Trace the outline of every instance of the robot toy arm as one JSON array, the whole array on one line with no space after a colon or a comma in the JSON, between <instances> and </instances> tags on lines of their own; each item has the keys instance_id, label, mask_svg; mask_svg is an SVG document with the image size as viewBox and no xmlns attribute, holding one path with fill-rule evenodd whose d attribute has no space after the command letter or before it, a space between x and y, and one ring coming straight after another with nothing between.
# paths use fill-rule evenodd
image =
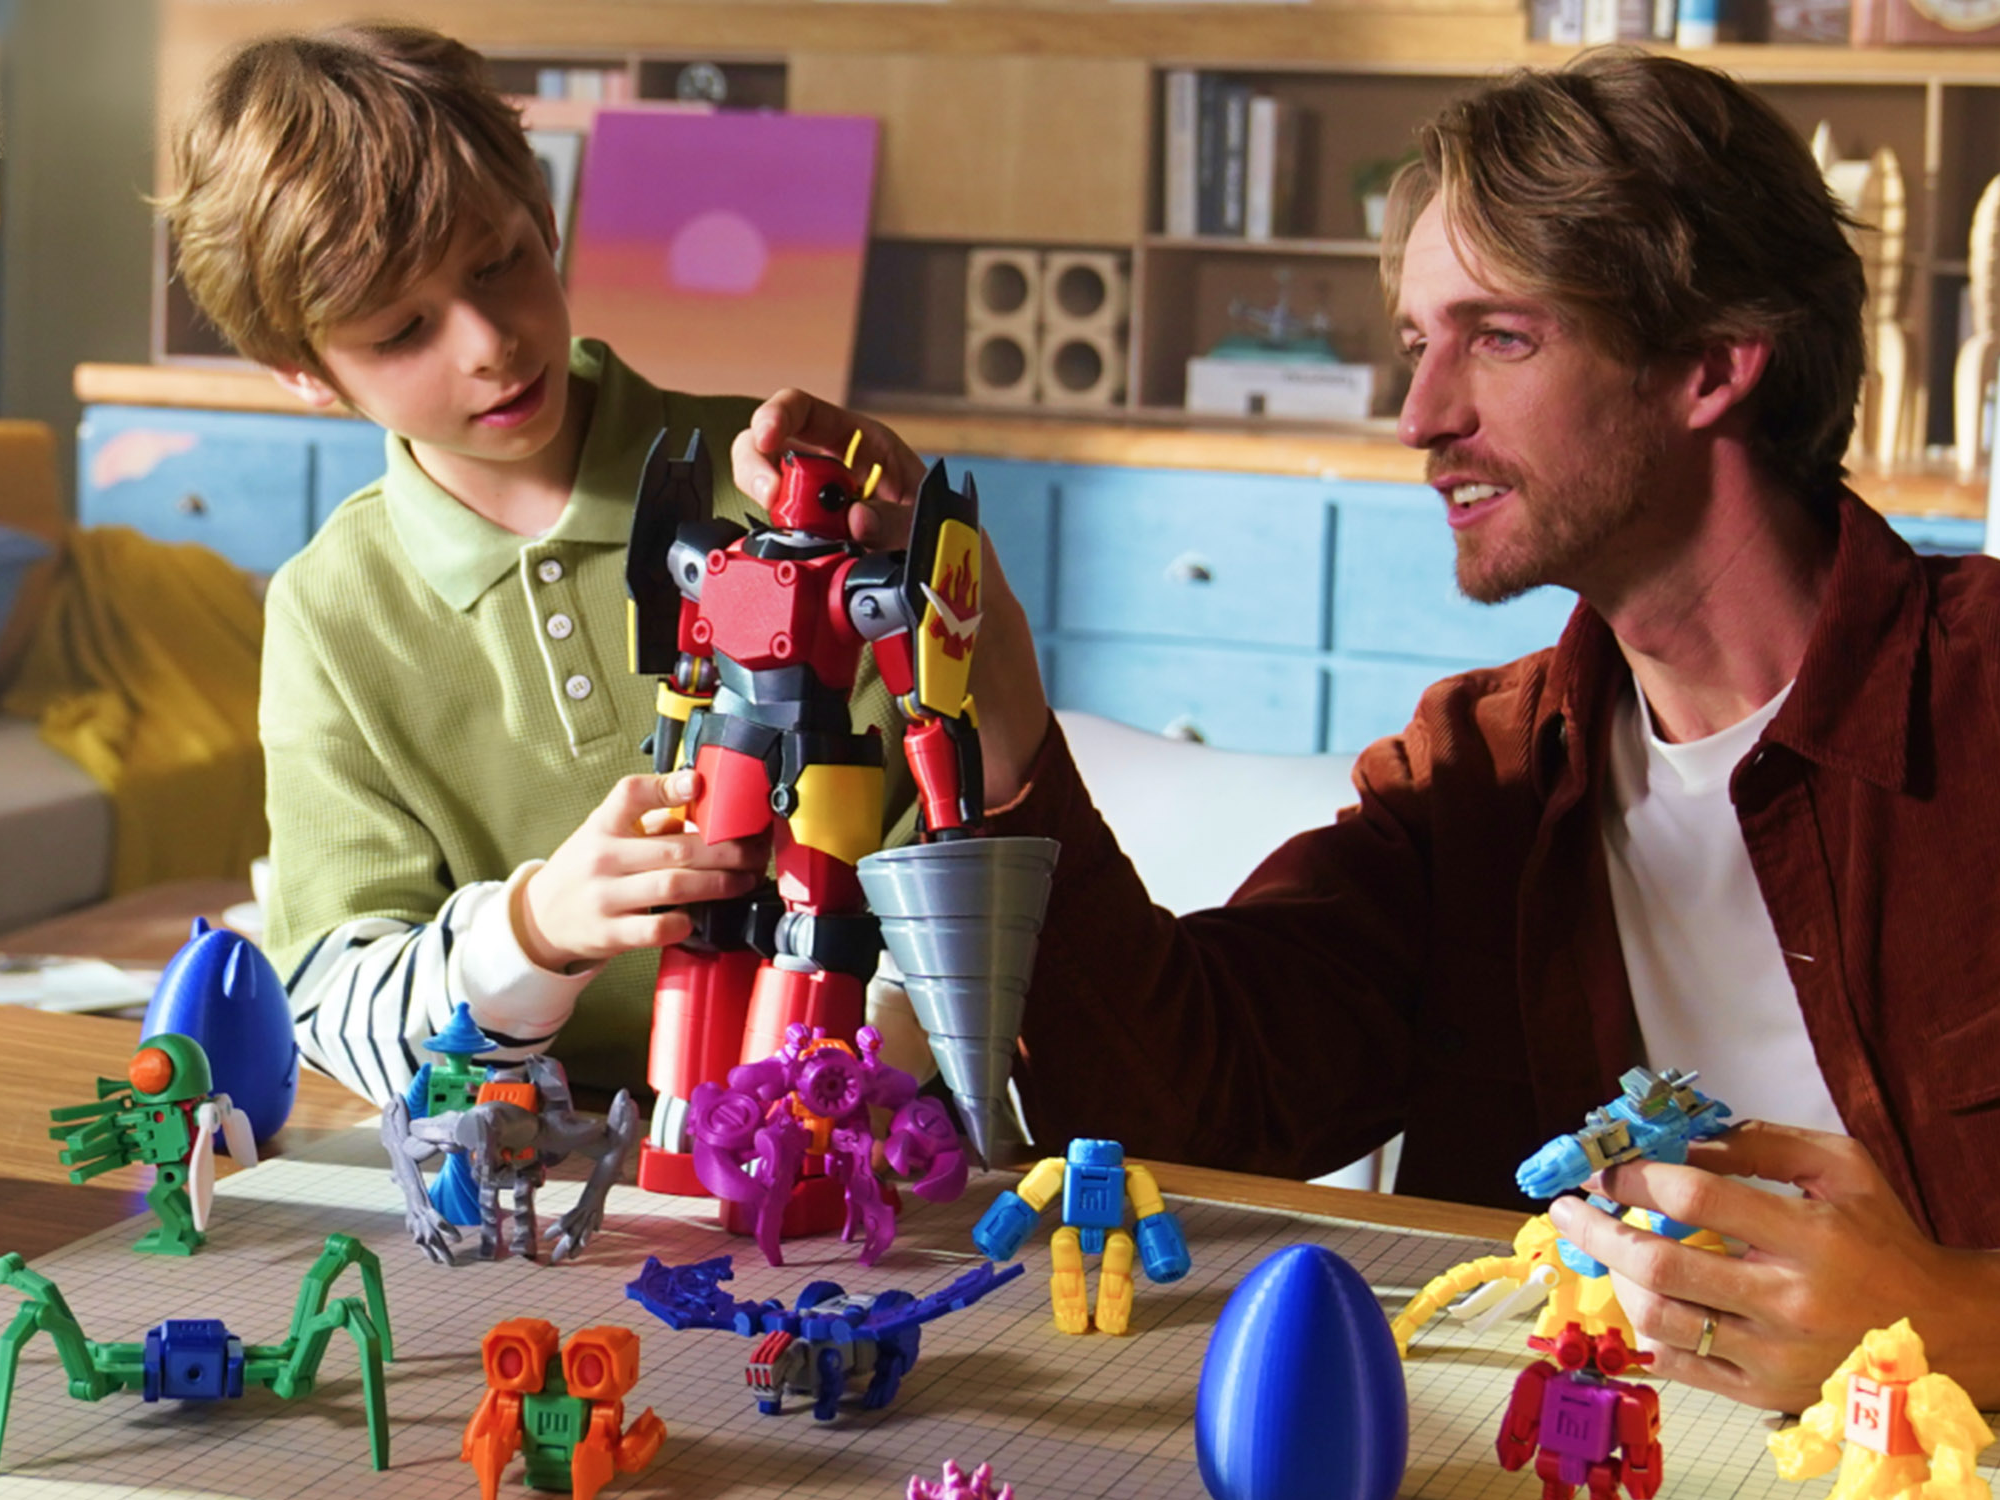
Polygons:
<instances>
[{"instance_id":1,"label":"robot toy arm","mask_svg":"<svg viewBox=\"0 0 2000 1500\"><path fill-rule=\"evenodd\" d=\"M412 1136L409 1107L403 1099L395 1098L385 1108L380 1129L382 1142L389 1155L392 1176L404 1195L406 1225L414 1242L434 1263L453 1265L452 1245L460 1236L460 1230L441 1215L431 1202L416 1164L438 1154L443 1148Z\"/></svg>"},{"instance_id":2,"label":"robot toy arm","mask_svg":"<svg viewBox=\"0 0 2000 1500\"><path fill-rule=\"evenodd\" d=\"M1037 1164L1023 1179L1018 1190L1004 1190L988 1208L974 1227L972 1235L976 1246L991 1260L1004 1261L1012 1258L1037 1223L1041 1212L1062 1189L1066 1168L1064 1158L1047 1158Z\"/></svg>"},{"instance_id":3,"label":"robot toy arm","mask_svg":"<svg viewBox=\"0 0 2000 1500\"><path fill-rule=\"evenodd\" d=\"M1144 1166L1128 1162L1126 1169L1129 1194L1136 1217L1135 1235L1143 1269L1152 1282L1164 1284L1179 1280L1192 1268L1184 1232L1176 1216L1166 1208L1154 1177Z\"/></svg>"}]
</instances>

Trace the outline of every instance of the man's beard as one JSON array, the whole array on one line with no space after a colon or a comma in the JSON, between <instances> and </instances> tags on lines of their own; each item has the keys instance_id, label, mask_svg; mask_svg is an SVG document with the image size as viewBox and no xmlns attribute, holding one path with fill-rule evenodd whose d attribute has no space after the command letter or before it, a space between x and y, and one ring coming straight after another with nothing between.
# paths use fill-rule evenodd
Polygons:
<instances>
[{"instance_id":1,"label":"man's beard","mask_svg":"<svg viewBox=\"0 0 2000 1500\"><path fill-rule=\"evenodd\" d=\"M1646 511L1656 491L1658 470L1666 448L1665 435L1649 411L1635 410L1632 419L1603 434L1603 461L1591 474L1535 483L1522 474L1469 465L1512 488L1508 504L1521 512L1515 534L1491 546L1475 527L1454 534L1457 542L1456 575L1460 591L1475 602L1497 605L1547 583L1572 587L1610 541ZM1439 470L1453 468L1448 449L1433 456Z\"/></svg>"}]
</instances>

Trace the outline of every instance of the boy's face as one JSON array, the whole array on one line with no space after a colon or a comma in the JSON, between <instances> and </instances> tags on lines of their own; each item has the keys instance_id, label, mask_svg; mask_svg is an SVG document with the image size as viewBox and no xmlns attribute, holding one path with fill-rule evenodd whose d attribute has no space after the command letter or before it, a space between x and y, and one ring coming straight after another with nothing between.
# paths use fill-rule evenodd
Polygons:
<instances>
[{"instance_id":1,"label":"boy's face","mask_svg":"<svg viewBox=\"0 0 2000 1500\"><path fill-rule=\"evenodd\" d=\"M541 456L563 431L567 407L570 328L566 302L549 249L529 208L515 204L496 222L468 212L437 266L387 305L328 330L319 353L328 379L296 367L277 370L280 381L315 407L341 402L409 441L420 462L449 489L451 470L464 464L515 464Z\"/></svg>"}]
</instances>

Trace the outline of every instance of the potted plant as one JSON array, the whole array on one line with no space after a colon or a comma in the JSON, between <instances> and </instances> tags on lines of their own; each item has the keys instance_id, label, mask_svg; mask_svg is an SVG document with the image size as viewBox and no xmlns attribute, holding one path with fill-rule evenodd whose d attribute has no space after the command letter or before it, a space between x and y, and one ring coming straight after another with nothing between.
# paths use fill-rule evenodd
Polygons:
<instances>
[{"instance_id":1,"label":"potted plant","mask_svg":"<svg viewBox=\"0 0 2000 1500\"><path fill-rule=\"evenodd\" d=\"M1396 174L1406 165L1418 159L1418 152L1413 148L1392 157L1373 158L1358 163L1353 174L1353 189L1361 214L1365 238L1379 242L1383 235L1388 189Z\"/></svg>"}]
</instances>

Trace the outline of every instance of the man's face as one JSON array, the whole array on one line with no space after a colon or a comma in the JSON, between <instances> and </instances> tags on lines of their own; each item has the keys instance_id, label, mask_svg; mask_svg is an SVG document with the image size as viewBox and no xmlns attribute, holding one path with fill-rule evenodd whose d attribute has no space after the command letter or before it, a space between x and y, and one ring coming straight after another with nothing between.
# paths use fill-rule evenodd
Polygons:
<instances>
[{"instance_id":1,"label":"man's face","mask_svg":"<svg viewBox=\"0 0 2000 1500\"><path fill-rule=\"evenodd\" d=\"M468 212L438 265L390 304L329 330L320 352L330 383L303 372L280 372L283 379L317 405L344 398L355 410L410 441L419 459L436 474L431 457L442 456L445 463L513 463L536 456L562 431L568 398L569 322L565 298L548 248L529 209L515 204L495 222Z\"/></svg>"},{"instance_id":2,"label":"man's face","mask_svg":"<svg viewBox=\"0 0 2000 1500\"><path fill-rule=\"evenodd\" d=\"M1457 546L1457 580L1465 595L1493 604L1545 583L1559 583L1589 595L1592 581L1623 565L1618 546L1654 502L1670 436L1663 416L1642 396L1636 371L1592 347L1548 302L1510 290L1468 250L1463 260L1446 236L1441 208L1434 200L1412 226L1403 264L1397 332L1413 374L1398 426L1402 442L1427 451L1427 480L1444 498Z\"/></svg>"}]
</instances>

